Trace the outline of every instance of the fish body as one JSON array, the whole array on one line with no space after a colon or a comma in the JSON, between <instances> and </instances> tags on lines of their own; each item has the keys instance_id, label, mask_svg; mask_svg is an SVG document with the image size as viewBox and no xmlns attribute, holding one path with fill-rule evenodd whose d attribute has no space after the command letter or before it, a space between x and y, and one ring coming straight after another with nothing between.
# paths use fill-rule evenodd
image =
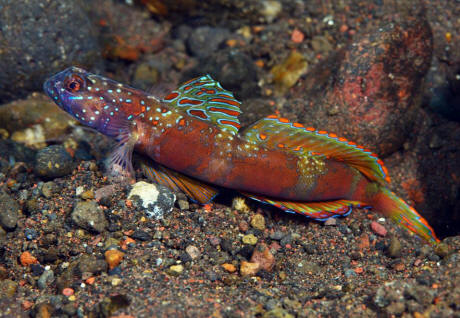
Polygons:
<instances>
[{"instance_id":1,"label":"fish body","mask_svg":"<svg viewBox=\"0 0 460 318\"><path fill-rule=\"evenodd\" d=\"M131 154L134 149L151 158L154 162L142 164L143 172L150 178L175 190L182 190L191 198L201 203L209 201L217 194L219 187L234 189L253 199L276 206L286 211L298 213L319 220L346 215L355 207L370 206L388 216L431 243L438 242L433 230L417 212L387 188L388 174L381 160L369 150L336 135L301 125L273 115L260 120L245 129L241 129L238 119L240 103L209 76L204 76L188 81L162 99L106 78L72 67L55 75L45 82L44 90L56 103L82 123L118 140L119 146L112 156L112 164L128 172L132 171Z\"/></svg>"}]
</instances>

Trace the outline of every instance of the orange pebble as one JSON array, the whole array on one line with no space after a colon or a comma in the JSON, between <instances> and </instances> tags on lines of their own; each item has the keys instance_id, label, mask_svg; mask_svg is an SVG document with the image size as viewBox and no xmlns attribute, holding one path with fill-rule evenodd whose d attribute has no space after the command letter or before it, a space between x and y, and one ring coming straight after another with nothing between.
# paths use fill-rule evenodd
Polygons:
<instances>
[{"instance_id":1,"label":"orange pebble","mask_svg":"<svg viewBox=\"0 0 460 318\"><path fill-rule=\"evenodd\" d=\"M65 288L62 290L62 294L67 297L68 297L74 294L74 290L71 288Z\"/></svg>"},{"instance_id":2,"label":"orange pebble","mask_svg":"<svg viewBox=\"0 0 460 318\"><path fill-rule=\"evenodd\" d=\"M110 269L112 269L119 265L122 260L124 256L124 253L120 251L113 249L106 251L104 255L105 255L105 259L108 264Z\"/></svg>"},{"instance_id":3,"label":"orange pebble","mask_svg":"<svg viewBox=\"0 0 460 318\"><path fill-rule=\"evenodd\" d=\"M95 277L90 277L84 281L89 285L90 285L94 284L95 280Z\"/></svg>"},{"instance_id":4,"label":"orange pebble","mask_svg":"<svg viewBox=\"0 0 460 318\"><path fill-rule=\"evenodd\" d=\"M38 261L30 252L26 251L22 253L20 257L20 261L23 266L27 266L33 264L37 264L38 262Z\"/></svg>"},{"instance_id":5,"label":"orange pebble","mask_svg":"<svg viewBox=\"0 0 460 318\"><path fill-rule=\"evenodd\" d=\"M225 263L221 265L226 271L230 273L234 273L235 272L237 268L232 264L228 263Z\"/></svg>"},{"instance_id":6,"label":"orange pebble","mask_svg":"<svg viewBox=\"0 0 460 318\"><path fill-rule=\"evenodd\" d=\"M304 39L304 35L300 30L296 29L294 29L291 35L291 40L295 43L301 43Z\"/></svg>"}]
</instances>

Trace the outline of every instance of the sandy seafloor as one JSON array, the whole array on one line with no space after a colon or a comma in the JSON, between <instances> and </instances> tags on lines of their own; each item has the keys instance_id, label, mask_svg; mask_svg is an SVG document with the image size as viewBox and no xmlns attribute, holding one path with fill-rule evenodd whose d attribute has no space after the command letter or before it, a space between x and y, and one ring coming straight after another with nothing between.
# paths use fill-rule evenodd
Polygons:
<instances>
[{"instance_id":1,"label":"sandy seafloor","mask_svg":"<svg viewBox=\"0 0 460 318\"><path fill-rule=\"evenodd\" d=\"M0 1L0 233L0 316L5 317L444 317L460 317L460 225L459 149L460 15L458 1L364 1L214 0L209 2L152 0L135 2L121 1ZM377 152L388 167L392 181L390 188L414 206L434 227L442 242L433 248L374 211L357 209L349 216L322 224L242 198L237 192L225 191L213 203L203 206L188 201L185 195L158 186L160 218L150 218L141 201L128 197L133 185L114 182L106 175L104 163L114 142L99 134L83 128L55 106L40 90L45 78L69 65L77 65L139 88L161 93L199 74L209 73L242 102L241 123L245 125L276 112L288 119L340 134ZM137 181L150 182L137 169Z\"/></svg>"}]
</instances>

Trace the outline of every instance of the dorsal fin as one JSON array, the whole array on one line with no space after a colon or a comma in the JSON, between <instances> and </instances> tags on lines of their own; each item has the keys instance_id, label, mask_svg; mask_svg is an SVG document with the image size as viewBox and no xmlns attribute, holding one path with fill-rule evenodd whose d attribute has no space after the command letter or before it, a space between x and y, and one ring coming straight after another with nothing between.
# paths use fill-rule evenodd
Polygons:
<instances>
[{"instance_id":1,"label":"dorsal fin","mask_svg":"<svg viewBox=\"0 0 460 318\"><path fill-rule=\"evenodd\" d=\"M210 121L221 128L222 130L227 131L235 135L240 127L240 123L238 117L241 112L240 107L240 102L236 100L231 92L227 91L216 81L212 79L210 75L206 75L188 81L165 97L163 101L168 103L184 111L189 115L197 118L201 120L205 120Z\"/></svg>"},{"instance_id":2,"label":"dorsal fin","mask_svg":"<svg viewBox=\"0 0 460 318\"><path fill-rule=\"evenodd\" d=\"M325 131L319 131L311 127L305 127L301 124L297 123L290 123L288 119L279 117L275 115L271 115L257 122L250 126L241 133L242 137L249 141L266 147L272 149L278 149L282 148L286 151L290 151L297 154L314 155L321 155L339 161L343 161L349 165L357 169L367 177L372 180L381 183L390 182L387 170L384 166L382 161L372 151L336 135Z\"/></svg>"}]
</instances>

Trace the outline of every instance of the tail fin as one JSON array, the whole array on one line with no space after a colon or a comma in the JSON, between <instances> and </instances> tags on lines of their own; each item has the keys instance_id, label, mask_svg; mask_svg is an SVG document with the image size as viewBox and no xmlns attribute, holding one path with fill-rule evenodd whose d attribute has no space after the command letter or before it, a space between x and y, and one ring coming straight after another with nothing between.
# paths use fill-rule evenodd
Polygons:
<instances>
[{"instance_id":1,"label":"tail fin","mask_svg":"<svg viewBox=\"0 0 460 318\"><path fill-rule=\"evenodd\" d=\"M433 245L439 242L439 240L436 236L434 231L425 219L417 213L415 209L410 206L403 200L386 188L380 186L380 191L375 196L371 204L374 208L393 220L395 223L400 224Z\"/></svg>"}]
</instances>

